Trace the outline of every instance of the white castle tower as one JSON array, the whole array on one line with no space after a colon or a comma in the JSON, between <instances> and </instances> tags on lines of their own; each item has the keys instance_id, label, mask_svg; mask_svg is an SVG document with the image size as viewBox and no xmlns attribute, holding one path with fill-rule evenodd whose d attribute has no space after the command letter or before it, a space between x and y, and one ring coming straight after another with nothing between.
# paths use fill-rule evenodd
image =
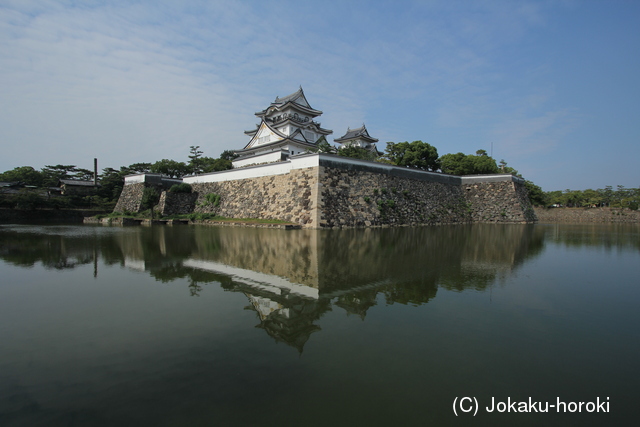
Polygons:
<instances>
[{"instance_id":1,"label":"white castle tower","mask_svg":"<svg viewBox=\"0 0 640 427\"><path fill-rule=\"evenodd\" d=\"M267 108L254 114L262 120L254 130L246 131L245 134L251 137L249 143L241 150L234 151L239 157L233 161L234 168L246 166L287 160L290 156L302 153L311 148L315 148L320 140L325 139L332 131L321 127L314 119L322 114L322 111L316 110L311 107L304 94L302 87L298 91L283 98L276 97L275 101Z\"/></svg>"}]
</instances>

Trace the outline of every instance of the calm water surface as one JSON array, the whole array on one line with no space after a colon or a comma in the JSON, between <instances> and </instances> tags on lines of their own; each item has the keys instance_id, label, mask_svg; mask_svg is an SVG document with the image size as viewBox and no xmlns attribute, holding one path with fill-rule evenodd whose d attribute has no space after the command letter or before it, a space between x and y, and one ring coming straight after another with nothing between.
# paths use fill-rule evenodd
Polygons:
<instances>
[{"instance_id":1,"label":"calm water surface","mask_svg":"<svg viewBox=\"0 0 640 427\"><path fill-rule=\"evenodd\" d=\"M387 426L440 425L501 426L636 425L640 416L638 382L640 375L640 230L639 226L559 225L485 225L364 230L276 230L187 226L133 227L0 225L0 426ZM488 412L494 402L527 401L530 397L539 410L560 400L569 406L566 412L550 408L548 413ZM596 402L608 402L597 412L569 412L572 402ZM465 410L476 399L479 413L454 413L454 400L465 397Z\"/></svg>"}]
</instances>

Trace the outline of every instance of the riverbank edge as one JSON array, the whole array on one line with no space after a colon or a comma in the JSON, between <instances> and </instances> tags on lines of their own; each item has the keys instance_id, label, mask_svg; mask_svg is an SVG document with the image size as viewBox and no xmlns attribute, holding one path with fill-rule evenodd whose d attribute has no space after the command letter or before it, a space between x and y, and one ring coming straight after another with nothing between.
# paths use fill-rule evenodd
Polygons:
<instances>
[{"instance_id":1,"label":"riverbank edge","mask_svg":"<svg viewBox=\"0 0 640 427\"><path fill-rule=\"evenodd\" d=\"M623 208L543 208L537 207L533 209L538 219L538 223L625 223L636 224L640 223L640 211Z\"/></svg>"},{"instance_id":2,"label":"riverbank edge","mask_svg":"<svg viewBox=\"0 0 640 427\"><path fill-rule=\"evenodd\" d=\"M125 217L109 217L105 218L85 217L82 223L89 224L95 224L123 226L140 225L144 226L157 225L167 225L171 226L178 225L210 225L238 227L268 228L289 230L302 228L302 225L291 223L270 223L246 221L222 220L198 220L176 219L140 219Z\"/></svg>"},{"instance_id":3,"label":"riverbank edge","mask_svg":"<svg viewBox=\"0 0 640 427\"><path fill-rule=\"evenodd\" d=\"M640 223L640 211L635 211L625 208L544 208L536 207L534 210L539 223ZM95 218L95 215L103 214L109 212L90 210L50 210L46 209L30 210L20 210L0 208L0 224L40 222L63 223L101 223L100 219ZM189 224L195 224L267 228L298 229L298 224L281 224L255 223L244 221L201 220L199 221L188 221ZM167 224L170 220L153 220L158 224ZM175 220L171 225L177 225L179 220ZM112 223L117 225L117 221Z\"/></svg>"},{"instance_id":4,"label":"riverbank edge","mask_svg":"<svg viewBox=\"0 0 640 427\"><path fill-rule=\"evenodd\" d=\"M4 208L0 208L0 224L27 223L82 223L85 217L89 217L102 214L109 213L110 211L101 210L79 209L43 209L25 210Z\"/></svg>"}]
</instances>

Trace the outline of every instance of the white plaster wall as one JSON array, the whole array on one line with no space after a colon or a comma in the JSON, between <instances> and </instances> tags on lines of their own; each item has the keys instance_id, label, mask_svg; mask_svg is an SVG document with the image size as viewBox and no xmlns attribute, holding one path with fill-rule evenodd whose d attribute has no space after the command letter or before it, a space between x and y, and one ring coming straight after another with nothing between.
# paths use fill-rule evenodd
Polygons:
<instances>
[{"instance_id":1,"label":"white plaster wall","mask_svg":"<svg viewBox=\"0 0 640 427\"><path fill-rule=\"evenodd\" d=\"M185 177L183 182L191 184L196 183L217 182L221 182L233 180L237 180L267 176L286 174L290 172L291 168L291 164L288 162L280 162L252 167L247 167L197 176Z\"/></svg>"},{"instance_id":2,"label":"white plaster wall","mask_svg":"<svg viewBox=\"0 0 640 427\"><path fill-rule=\"evenodd\" d=\"M138 183L148 182L161 183L159 182L168 183L181 183L183 179L177 178L170 178L157 173L141 173L143 174L129 175L124 177L125 185L128 185Z\"/></svg>"},{"instance_id":3,"label":"white plaster wall","mask_svg":"<svg viewBox=\"0 0 640 427\"><path fill-rule=\"evenodd\" d=\"M244 159L238 159L233 161L234 168L241 168L253 164L257 164L269 162L279 162L281 159L281 150L279 149L276 151L269 151L262 154L258 154L254 156Z\"/></svg>"},{"instance_id":4,"label":"white plaster wall","mask_svg":"<svg viewBox=\"0 0 640 427\"><path fill-rule=\"evenodd\" d=\"M363 165L383 173L387 173L394 169L408 170L412 172L427 175L442 176L443 174L404 168L387 164L331 155L311 153L295 155L288 161L267 160L271 154L273 159L280 159L280 150L265 155L250 158L251 163L273 161L274 163L236 169L197 176L186 177L182 180L187 183L210 182L217 182L274 175L286 174L293 170L320 166L320 157L329 158L331 162L349 165ZM512 181L518 182L522 179L506 174L488 175L462 177L463 183ZM235 165L240 162L234 162Z\"/></svg>"},{"instance_id":5,"label":"white plaster wall","mask_svg":"<svg viewBox=\"0 0 640 427\"><path fill-rule=\"evenodd\" d=\"M298 156L292 157L290 161L291 165L291 169L299 169L319 166L319 162L320 156L319 154L303 154Z\"/></svg>"},{"instance_id":6,"label":"white plaster wall","mask_svg":"<svg viewBox=\"0 0 640 427\"><path fill-rule=\"evenodd\" d=\"M125 184L126 185L138 183L141 183L145 181L145 174L141 174L137 175L133 175L125 176L124 180Z\"/></svg>"}]
</instances>

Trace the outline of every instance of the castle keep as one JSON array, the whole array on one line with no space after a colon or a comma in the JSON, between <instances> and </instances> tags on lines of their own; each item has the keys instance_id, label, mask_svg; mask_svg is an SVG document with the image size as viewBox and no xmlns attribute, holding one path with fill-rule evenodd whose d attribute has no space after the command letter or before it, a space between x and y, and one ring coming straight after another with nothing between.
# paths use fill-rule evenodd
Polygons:
<instances>
[{"instance_id":1,"label":"castle keep","mask_svg":"<svg viewBox=\"0 0 640 427\"><path fill-rule=\"evenodd\" d=\"M166 191L176 181L152 174L126 176L123 191L115 211L139 211L143 189L152 185L163 192L157 208L165 215L196 212L211 213L230 218L249 218L278 219L297 223L306 228L358 227L466 223L476 222L531 223L537 219L529 202L523 180L508 174L473 176L455 176L332 155L308 152L333 132L322 127L315 120L322 112L311 108L301 89L292 95L276 99L268 108L255 114L262 120L255 130L244 132L252 138L243 149L236 152L239 156L234 162L234 170L184 177L181 181L192 185L193 194L174 194ZM352 144L375 150L377 139L370 137L364 125L360 129L350 130L335 142L342 144Z\"/></svg>"}]
</instances>

